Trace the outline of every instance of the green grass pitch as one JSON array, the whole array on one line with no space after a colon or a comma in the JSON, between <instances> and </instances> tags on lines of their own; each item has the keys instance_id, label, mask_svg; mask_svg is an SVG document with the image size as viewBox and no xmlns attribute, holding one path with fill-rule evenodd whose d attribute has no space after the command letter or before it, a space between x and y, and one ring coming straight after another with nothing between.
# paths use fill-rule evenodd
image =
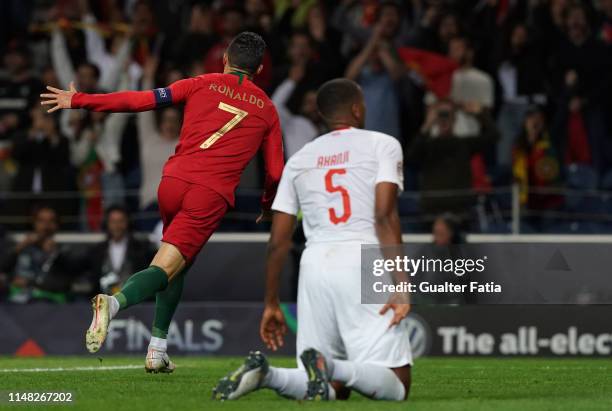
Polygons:
<instances>
[{"instance_id":1,"label":"green grass pitch","mask_svg":"<svg viewBox=\"0 0 612 411\"><path fill-rule=\"evenodd\" d=\"M8 405L6 401L7 393L12 391L43 392L73 392L74 402L69 408L75 410L104 411L131 410L234 410L247 411L270 410L466 410L612 410L612 361L601 359L517 359L441 358L418 359L414 367L411 397L407 403L377 402L354 394L348 401L331 403L308 403L283 399L270 390L262 390L237 401L220 403L210 400L211 390L217 379L241 363L242 358L202 357L176 357L177 371L171 375L147 375L142 368L143 357L106 357L101 360L93 357L52 357L31 359L0 357L0 391L3 397L0 408L23 409L60 408L54 405ZM272 365L288 367L294 365L294 359L272 357ZM126 366L130 365L138 368L111 370L73 370L76 368ZM39 368L39 372L25 372L15 370ZM47 368L65 370L51 371Z\"/></svg>"}]
</instances>

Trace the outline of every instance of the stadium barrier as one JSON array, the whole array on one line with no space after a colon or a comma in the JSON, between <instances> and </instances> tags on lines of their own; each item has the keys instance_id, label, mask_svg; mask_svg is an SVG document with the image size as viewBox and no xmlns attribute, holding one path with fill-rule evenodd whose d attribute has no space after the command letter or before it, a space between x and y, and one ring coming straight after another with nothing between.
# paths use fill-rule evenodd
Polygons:
<instances>
[{"instance_id":1,"label":"stadium barrier","mask_svg":"<svg viewBox=\"0 0 612 411\"><path fill-rule=\"evenodd\" d=\"M427 307L418 305L402 325L410 335L415 356L444 356L609 357L612 351L612 330L609 323L612 306L492 306L486 307L468 306ZM262 305L255 303L189 303L180 305L168 334L169 354L174 355L243 355L252 349L263 349L258 330ZM0 307L0 355L36 356L51 355L85 355L84 332L90 322L90 309L87 304L57 305L38 304L25 306L5 305ZM154 308L151 303L130 308L113 321L103 349L91 359L122 354L144 354L148 343ZM277 354L282 355L295 355L296 310L294 304L287 304L283 306L290 330L285 345Z\"/></svg>"},{"instance_id":2,"label":"stadium barrier","mask_svg":"<svg viewBox=\"0 0 612 411\"><path fill-rule=\"evenodd\" d=\"M436 306L416 305L405 324L412 339L416 355L567 356L609 356L612 349L612 330L609 324L612 305L442 305ZM263 268L267 233L217 233L198 258L188 278L184 301L179 307L169 335L170 351L176 354L221 355L242 355L250 348L263 348L257 333L262 307L260 303L263 293ZM90 306L85 303L58 305L39 303L24 305L0 303L0 355L45 355L84 354L83 334L90 321ZM146 348L154 306L146 304L131 308L117 317L102 355L142 352ZM534 235L490 235L475 234L466 236L469 243L558 243L605 244L612 243L612 236L598 235L566 236ZM58 234L58 241L82 247L102 239L100 234L65 234ZM292 354L294 349L294 333L297 327L295 305L285 303L284 308L292 332L281 354ZM289 262L283 277L283 301L295 301L292 295L296 265ZM411 243L427 243L431 241L430 235L406 234L404 240Z\"/></svg>"},{"instance_id":3,"label":"stadium barrier","mask_svg":"<svg viewBox=\"0 0 612 411\"><path fill-rule=\"evenodd\" d=\"M444 190L406 190L399 196L399 210L403 230L410 232L426 232L436 215L423 210L421 204L423 199L444 201L460 197L470 199L462 217L471 231L485 233L519 234L536 232L582 234L612 233L612 186L605 185L600 189L578 182L564 187L523 187L523 194L517 184L495 187L482 191L470 189ZM0 223L11 229L21 229L32 220L27 207L34 204L66 205L67 200L73 205L67 209L77 210L76 203L86 200L82 192L69 191L36 193L0 191ZM266 226L254 224L260 210L261 189L238 189L235 208L229 211L219 230L228 232L239 231L259 232L267 230ZM61 221L65 228L72 230L87 231L92 221L97 221L98 229L103 219L101 207L96 211L62 214ZM149 230L159 219L156 209L136 210L131 216L137 228ZM123 203L132 209L137 209L139 191L131 189L105 193L114 199L121 198ZM531 208L521 205L520 198L524 195L533 195L545 203L555 203L549 207ZM102 206L107 207L113 204L107 204L100 198Z\"/></svg>"},{"instance_id":4,"label":"stadium barrier","mask_svg":"<svg viewBox=\"0 0 612 411\"><path fill-rule=\"evenodd\" d=\"M264 267L268 233L215 233L198 256L186 279L186 285L183 295L183 301L192 302L219 302L230 301L247 302L260 301L264 294ZM605 244L612 243L612 235L534 235L468 234L465 240L470 244L548 244L552 243L573 244ZM100 233L61 233L56 236L56 242L67 246L75 254L84 254L91 245L104 240L104 235ZM280 295L283 301L295 301L295 292L300 253L296 251L290 254L283 269ZM407 244L426 244L431 242L431 234L403 234L403 241ZM22 239L25 233L12 234L15 241Z\"/></svg>"},{"instance_id":5,"label":"stadium barrier","mask_svg":"<svg viewBox=\"0 0 612 411\"><path fill-rule=\"evenodd\" d=\"M264 294L264 267L268 233L215 233L198 256L186 279L186 285L183 295L183 301L196 302L205 301L209 302L236 301L245 302L260 301ZM518 243L558 243L603 244L612 243L612 235L532 235L470 234L466 236L466 241L471 244ZM70 249L72 254L84 255L91 245L104 240L104 235L100 233L61 233L56 236L56 241ZM298 251L290 254L283 269L280 297L285 301L295 301L295 292L300 253ZM403 234L403 241L408 244L425 244L431 242L431 234ZM11 235L15 241L21 240L25 234L19 233Z\"/></svg>"}]
</instances>

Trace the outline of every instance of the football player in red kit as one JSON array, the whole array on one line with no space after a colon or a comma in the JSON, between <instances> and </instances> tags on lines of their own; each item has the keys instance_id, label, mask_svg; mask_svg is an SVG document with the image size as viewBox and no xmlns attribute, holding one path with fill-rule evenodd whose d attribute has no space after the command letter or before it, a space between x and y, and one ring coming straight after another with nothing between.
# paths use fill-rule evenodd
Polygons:
<instances>
[{"instance_id":1,"label":"football player in red kit","mask_svg":"<svg viewBox=\"0 0 612 411\"><path fill-rule=\"evenodd\" d=\"M156 296L156 310L151 342L145 364L148 372L172 372L174 368L166 353L166 335L183 287L184 271L219 225L223 216L234 203L234 193L244 168L262 147L266 169L265 189L262 200L262 214L258 220L266 217L269 212L283 168L282 138L277 112L265 93L250 80L263 69L261 63L266 45L259 35L245 31L233 38L224 55L224 72L180 80L167 87L144 91L127 91L105 94L87 94L77 92L71 83L70 91L47 87L50 93L42 94L43 105L52 105L48 112L64 109L84 109L107 112L136 112L150 110L174 104L185 104L183 126L175 153L165 164L158 192L158 200L163 226L162 245L148 268L131 276L115 296L99 295L93 299L93 320L86 334L86 346L90 352L98 351L105 339L109 323L117 312L152 297Z\"/></svg>"}]
</instances>

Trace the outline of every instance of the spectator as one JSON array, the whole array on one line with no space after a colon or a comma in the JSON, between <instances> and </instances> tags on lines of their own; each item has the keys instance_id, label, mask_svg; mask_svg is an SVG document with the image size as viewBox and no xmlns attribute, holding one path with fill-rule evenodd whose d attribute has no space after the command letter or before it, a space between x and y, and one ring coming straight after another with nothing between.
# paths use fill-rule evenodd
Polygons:
<instances>
[{"instance_id":1,"label":"spectator","mask_svg":"<svg viewBox=\"0 0 612 411\"><path fill-rule=\"evenodd\" d=\"M207 53L216 41L216 36L213 29L214 14L210 7L204 3L199 2L192 5L189 21L188 30L180 36L176 44L167 44L170 49L168 53L177 66L184 71L188 71L192 67L194 63L203 61Z\"/></svg>"},{"instance_id":2,"label":"spectator","mask_svg":"<svg viewBox=\"0 0 612 411\"><path fill-rule=\"evenodd\" d=\"M537 192L537 189L559 187L561 182L561 160L554 142L547 127L545 114L540 106L531 106L525 116L522 130L513 150L513 174L520 187L520 203L530 209L558 208L562 200L560 196L547 193Z\"/></svg>"},{"instance_id":3,"label":"spectator","mask_svg":"<svg viewBox=\"0 0 612 411\"><path fill-rule=\"evenodd\" d=\"M111 53L107 50L105 42L95 25L97 24L97 20L90 11L86 0L81 12L82 14L81 19L85 26L85 47L88 62L92 63L100 70L99 81L99 87L106 92L115 91L119 83L121 74L126 70L131 81L130 88L136 88L136 85L140 78L142 71L138 63L131 61L131 54L133 46L132 40L129 35L122 33L116 34L111 40L110 45ZM70 82L66 76L72 73L64 71L64 77L61 83Z\"/></svg>"},{"instance_id":4,"label":"spectator","mask_svg":"<svg viewBox=\"0 0 612 411\"><path fill-rule=\"evenodd\" d=\"M102 199L106 205L124 202L124 181L116 166L121 160L120 141L129 116L123 113L115 113L107 115L103 113L89 113L83 110L63 111L61 117L62 132L70 139L73 164L80 169L80 175L87 175L84 189L102 190ZM110 57L99 51L101 61L114 60L105 83L99 83L101 74L97 65L88 62L79 64L76 74L74 71L63 33L56 27L52 34L51 50L53 64L58 75L61 87L67 89L76 75L76 86L80 91L95 93L101 89L112 90L118 89L121 80L123 88L127 88L132 80L126 75L121 75L129 60L130 43L125 40L116 58ZM97 199L93 204L88 204L82 213L87 214L87 208L92 207L88 215L97 214L97 218L93 217L88 220L88 227L98 229L101 216L101 205ZM97 44L94 48L101 48L102 44ZM94 34L90 33L89 38L93 38ZM91 168L94 164L93 173ZM94 194L95 198L100 197Z\"/></svg>"},{"instance_id":5,"label":"spectator","mask_svg":"<svg viewBox=\"0 0 612 411\"><path fill-rule=\"evenodd\" d=\"M132 234L130 218L127 210L120 206L111 206L106 210L105 219L106 240L92 247L88 255L86 268L89 274L92 288L91 295L99 293L114 294L121 288L122 284L136 268L146 266L153 257L153 250L149 242L136 239Z\"/></svg>"},{"instance_id":6,"label":"spectator","mask_svg":"<svg viewBox=\"0 0 612 411\"><path fill-rule=\"evenodd\" d=\"M238 7L227 7L222 10L221 16L221 38L207 53L204 60L204 73L223 73L223 55L229 43L233 37L244 29L245 25L245 15L243 9ZM264 70L253 80L257 85L265 89L270 85L272 73L272 63L270 57L269 51L266 51L262 64Z\"/></svg>"},{"instance_id":7,"label":"spectator","mask_svg":"<svg viewBox=\"0 0 612 411\"><path fill-rule=\"evenodd\" d=\"M133 55L135 60L138 64L143 65L148 57L152 54L159 45L157 44L160 40L158 29L156 25L155 16L152 7L152 3L146 0L136 0L128 3L128 6L132 6L131 21L131 29L135 43L135 49ZM165 19L168 16L160 16Z\"/></svg>"},{"instance_id":8,"label":"spectator","mask_svg":"<svg viewBox=\"0 0 612 411\"><path fill-rule=\"evenodd\" d=\"M33 74L30 69L30 56L25 44L13 43L9 49L4 55L3 59L3 63L5 70L5 75L0 78L0 140L7 140L12 138L14 132L27 126L29 122L29 115L28 110L36 100L38 102L38 95L42 89L42 84Z\"/></svg>"},{"instance_id":9,"label":"spectator","mask_svg":"<svg viewBox=\"0 0 612 411\"><path fill-rule=\"evenodd\" d=\"M325 11L321 5L314 5L308 12L306 24L307 31L312 39L314 48L317 52L320 61L327 63L330 77L336 77L342 75L345 63L343 58L337 54L341 43L341 34L327 23Z\"/></svg>"},{"instance_id":10,"label":"spectator","mask_svg":"<svg viewBox=\"0 0 612 411\"><path fill-rule=\"evenodd\" d=\"M397 83L405 72L405 67L398 57L395 47L392 42L399 28L400 21L399 8L391 3L386 3L386 7L381 7L375 27L370 39L364 48L350 63L346 71L345 76L358 82L362 88L368 113L366 117L365 129L382 132L400 139L402 134L400 129L399 96L397 90Z\"/></svg>"},{"instance_id":11,"label":"spectator","mask_svg":"<svg viewBox=\"0 0 612 411\"><path fill-rule=\"evenodd\" d=\"M31 118L31 125L27 131L19 134L14 138L12 155L17 164L17 172L12 185L12 191L22 195L12 203L13 209L13 215L20 216L28 215L32 211L32 207L41 201L51 205L63 215L74 216L75 212L75 199L64 194L75 189L73 171L70 165L70 151L68 139L60 134L55 116L47 115L41 105L37 104L30 110Z\"/></svg>"},{"instance_id":12,"label":"spectator","mask_svg":"<svg viewBox=\"0 0 612 411\"><path fill-rule=\"evenodd\" d=\"M279 23L285 32L289 32L293 29L302 27L307 19L308 14L312 7L316 6L317 0L304 0L300 1L292 0L275 0L276 18L282 22Z\"/></svg>"},{"instance_id":13,"label":"spectator","mask_svg":"<svg viewBox=\"0 0 612 411\"><path fill-rule=\"evenodd\" d=\"M244 12L241 8L233 7L227 7L222 10L221 15L221 39L214 45L212 47L205 56L204 65L205 72L210 73L218 73L223 72L223 67L222 58L226 48L232 38L244 29Z\"/></svg>"},{"instance_id":14,"label":"spectator","mask_svg":"<svg viewBox=\"0 0 612 411\"><path fill-rule=\"evenodd\" d=\"M565 23L564 21L570 1L568 0L551 0L546 2L539 2L533 9L531 19L532 21L531 26L535 31L539 41L553 48L562 40L563 36Z\"/></svg>"},{"instance_id":15,"label":"spectator","mask_svg":"<svg viewBox=\"0 0 612 411\"><path fill-rule=\"evenodd\" d=\"M79 168L79 175L88 177L80 182L80 187L82 191L92 190L101 194L102 206L107 207L114 204L121 204L125 201L124 196L124 181L117 168L121 156L120 145L122 134L130 115L126 113L114 113L90 112L83 118L79 119L75 128L78 132L71 144L71 158L74 165ZM98 222L92 222L94 226L90 225L92 229L100 228Z\"/></svg>"},{"instance_id":16,"label":"spectator","mask_svg":"<svg viewBox=\"0 0 612 411\"><path fill-rule=\"evenodd\" d=\"M101 91L113 91L117 89L121 80L122 71L129 61L130 42L126 40L122 44L120 52L114 57L107 54L101 41L94 29L89 28L86 36L88 55L100 64L109 64L112 59L112 63L104 68L104 76L101 77L102 73L98 65L88 61L81 62L75 71L67 44L66 38L60 27L56 26L53 30L51 36L51 60L61 88L68 89L74 80L77 90L88 93L95 93ZM69 139L74 137L74 129L78 128L75 124L83 114L79 111L62 112L62 130Z\"/></svg>"},{"instance_id":17,"label":"spectator","mask_svg":"<svg viewBox=\"0 0 612 411\"><path fill-rule=\"evenodd\" d=\"M590 146L591 165L600 172L612 163L612 157L609 153L611 147L608 138L604 115L605 102L609 102L612 89L612 78L609 73L612 72L612 60L609 51L603 43L592 35L586 11L582 6L572 6L567 11L567 16L565 22L566 33L552 57L552 67L553 89L557 91L556 97L558 104L557 111L558 117L556 121L563 123L558 127L572 127L571 122L583 122L589 140L583 144Z\"/></svg>"},{"instance_id":18,"label":"spectator","mask_svg":"<svg viewBox=\"0 0 612 411\"><path fill-rule=\"evenodd\" d=\"M460 35L460 27L458 17L454 14L449 12L445 12L436 4L429 4L427 8L417 23L412 29L407 40L407 44L414 47L442 54L447 54L450 40Z\"/></svg>"},{"instance_id":19,"label":"spectator","mask_svg":"<svg viewBox=\"0 0 612 411\"><path fill-rule=\"evenodd\" d=\"M408 31L408 26L406 21L403 17L401 2L391 1L381 1L381 2L365 0L358 1L352 0L341 2L332 14L332 23L334 28L344 34L341 52L343 56L347 56L356 49L360 48L364 44L372 37L372 34L381 20L387 24L386 30L389 32L387 38L390 41L396 46L403 43Z\"/></svg>"},{"instance_id":20,"label":"spectator","mask_svg":"<svg viewBox=\"0 0 612 411\"><path fill-rule=\"evenodd\" d=\"M464 242L462 236L460 225L460 222L456 216L450 213L445 213L436 217L432 225L432 229L433 245L441 247L446 247L459 244Z\"/></svg>"},{"instance_id":21,"label":"spectator","mask_svg":"<svg viewBox=\"0 0 612 411\"><path fill-rule=\"evenodd\" d=\"M442 54L447 54L449 49L449 44L452 39L461 35L461 28L458 17L452 13L445 13L440 19L437 30L437 43L433 51L437 51Z\"/></svg>"},{"instance_id":22,"label":"spectator","mask_svg":"<svg viewBox=\"0 0 612 411\"><path fill-rule=\"evenodd\" d=\"M116 63L104 69L104 82L101 82L101 72L99 66L89 61L80 62L75 71L67 44L66 37L58 25L53 29L51 40L51 58L56 74L57 72L60 87L64 89L68 88L71 82L75 81L77 88L81 91L90 93L94 93L103 90L107 91L116 90L119 83L122 72L128 60L129 56L130 44L124 42L121 53ZM94 37L91 32L89 36L88 47L91 55L100 62L108 63L108 59L113 58L106 54L104 50L99 50L101 44L92 45Z\"/></svg>"},{"instance_id":23,"label":"spectator","mask_svg":"<svg viewBox=\"0 0 612 411\"><path fill-rule=\"evenodd\" d=\"M319 134L319 130L317 126L318 118L316 103L316 91L313 90L307 91L303 98L302 106L300 108L299 114L294 114L287 105L288 101L296 86L303 77L305 68L299 65L291 68L289 76L285 81L281 83L272 96L272 100L276 107L279 117L283 134L283 142L285 157L289 158L303 147L307 143L311 141Z\"/></svg>"},{"instance_id":24,"label":"spectator","mask_svg":"<svg viewBox=\"0 0 612 411\"><path fill-rule=\"evenodd\" d=\"M546 82L545 61L540 50L530 40L527 26L523 24L515 24L510 32L503 47L497 73L497 78L501 88L502 102L498 117L498 125L501 132L501 138L497 148L497 161L500 166L507 166L511 165L512 148L515 138L520 132L524 115L531 103L546 104Z\"/></svg>"},{"instance_id":25,"label":"spectator","mask_svg":"<svg viewBox=\"0 0 612 411\"><path fill-rule=\"evenodd\" d=\"M612 0L600 0L599 3L600 11L598 33L598 37L610 47L612 44Z\"/></svg>"},{"instance_id":26,"label":"spectator","mask_svg":"<svg viewBox=\"0 0 612 411\"><path fill-rule=\"evenodd\" d=\"M444 213L436 216L430 228L433 240L431 244L422 245L417 255L422 255L432 259L445 260L450 259L457 260L466 258L465 251L458 246L464 242L463 236L461 230L459 217L451 213ZM446 284L465 284L468 280L463 277L455 275L454 273L434 268L435 271L429 270L425 270L418 276L412 278L417 284L425 282L443 287ZM420 293L415 294L415 302L423 304L462 304L466 302L463 293L436 293L434 294Z\"/></svg>"},{"instance_id":27,"label":"spectator","mask_svg":"<svg viewBox=\"0 0 612 411\"><path fill-rule=\"evenodd\" d=\"M38 100L38 94L42 88L40 81L34 77L30 69L30 55L25 44L13 43L7 51L3 58L6 75L0 76L0 190L9 190L15 166L10 156L11 146L11 141L15 135L29 126L29 107Z\"/></svg>"},{"instance_id":28,"label":"spectator","mask_svg":"<svg viewBox=\"0 0 612 411\"><path fill-rule=\"evenodd\" d=\"M490 75L478 69L473 66L474 56L474 48L470 41L465 37L456 37L449 42L449 57L457 63L459 67L453 74L450 94L450 98L459 105L470 102L475 102L485 109L492 109L494 104L494 92L493 81ZM476 135L479 131L479 125L473 116L465 116L463 112L459 111L457 118L456 131L457 135Z\"/></svg>"},{"instance_id":29,"label":"spectator","mask_svg":"<svg viewBox=\"0 0 612 411\"><path fill-rule=\"evenodd\" d=\"M68 250L59 246L55 241L54 237L59 227L58 215L53 209L43 205L33 213L33 232L27 235L9 254L10 265L14 266L9 301L16 303L25 303L37 300L44 300L62 303L68 301L71 281L70 275L73 271L68 255Z\"/></svg>"},{"instance_id":30,"label":"spectator","mask_svg":"<svg viewBox=\"0 0 612 411\"><path fill-rule=\"evenodd\" d=\"M245 26L250 31L254 31L262 34L269 31L272 27L272 22L273 18L271 9L270 8L270 3L265 0L245 0L244 3L245 15L246 13L245 22Z\"/></svg>"},{"instance_id":31,"label":"spectator","mask_svg":"<svg viewBox=\"0 0 612 411\"><path fill-rule=\"evenodd\" d=\"M330 71L327 65L316 58L316 52L313 40L306 31L296 31L291 36L289 46L287 52L288 56L288 64L279 66L275 71L275 81L279 84L293 77L294 85L292 90L289 94L282 92L286 105L294 112L299 112L306 93L311 90L316 89L324 82L330 78Z\"/></svg>"},{"instance_id":32,"label":"spectator","mask_svg":"<svg viewBox=\"0 0 612 411\"><path fill-rule=\"evenodd\" d=\"M168 107L159 113L159 123L153 111L149 111L138 113L137 118L139 147L140 147L141 165L140 209L156 214L157 209L157 188L161 179L163 166L168 158L173 154L180 134L182 114L176 107ZM154 76L157 66L157 60L151 57L145 65L143 81L143 89L154 89ZM138 227L150 232L158 220L157 215L152 218L145 218Z\"/></svg>"},{"instance_id":33,"label":"spectator","mask_svg":"<svg viewBox=\"0 0 612 411\"><path fill-rule=\"evenodd\" d=\"M12 197L30 196L36 180L54 193L78 182L84 230L100 230L106 206L123 202L142 216L155 214L155 188L163 159L171 153L178 125L176 109L161 110L154 115L112 115L72 110L59 115L59 133L68 139L70 160L79 173L74 177L64 163L57 173L39 172L38 164L49 171L49 158L31 167L30 145L39 154L47 139L37 140L31 122L31 107L44 84L66 88L73 79L78 90L93 93L122 89L163 86L189 76L221 71L223 53L230 38L243 29L262 34L268 46L263 75L255 78L275 98L283 128L287 156L321 132L314 102L314 91L325 80L345 74L361 83L368 108L367 127L395 135L411 154L432 101L453 102L451 138L439 138L441 126L435 121L422 145L462 146L453 156L443 150L430 158L447 160L460 171L441 176L437 186L429 180L438 165L421 162L423 187L470 187L467 176L472 176L471 188L480 193L488 193L492 184L507 185L518 168L527 176L522 185L564 186L565 166L578 163L594 169L594 182L612 167L612 0L393 0L253 0L231 1L190 0L155 2L148 0L103 1L73 0L67 1L11 1L9 7L0 6L9 18L0 32L0 51L4 64L0 69L0 194L14 187L24 191L5 194L4 211L22 214L33 204L7 201ZM506 227L506 202L479 194L478 215L481 229L490 221L492 231ZM483 128L485 113L475 117L462 109L474 102L495 115L501 136L498 146L483 143L484 151L455 140L480 141L488 132ZM558 158L560 174L548 183L536 182L529 173L541 172L526 160L540 156ZM240 188L261 189L261 158L249 164ZM160 59L158 74L143 82L142 71L150 55ZM74 207L66 198L51 202L67 223ZM64 146L64 137L52 138L51 158L56 158ZM542 115L543 133L535 137L527 133L527 124L537 123ZM450 198L452 210L471 205L472 198ZM416 174L406 170L407 188L416 188ZM239 203L237 219L250 211L246 203ZM542 105L537 114L524 115L534 103ZM530 194L526 200L522 191L525 207L538 207ZM466 151L474 152L468 167L463 160ZM423 205L436 203L434 196L424 196ZM541 213L558 203L543 201ZM36 201L50 193L39 191ZM16 145L15 158L11 154L13 141ZM447 206L428 210L437 213Z\"/></svg>"},{"instance_id":34,"label":"spectator","mask_svg":"<svg viewBox=\"0 0 612 411\"><path fill-rule=\"evenodd\" d=\"M455 106L447 100L443 100L429 108L426 120L419 135L408 150L407 159L412 162L420 165L420 188L426 192L422 193L421 204L421 209L429 215L447 212L453 212L462 217L469 217L469 207L473 202L473 196L469 193L472 180L471 159L474 154L482 151L489 145L495 142L498 136L497 130L488 112L478 103L469 103L464 106L463 110L473 116L479 124L480 131L477 135L459 137L454 132L453 128L456 112ZM443 196L432 194L432 190L442 190L447 192Z\"/></svg>"}]
</instances>

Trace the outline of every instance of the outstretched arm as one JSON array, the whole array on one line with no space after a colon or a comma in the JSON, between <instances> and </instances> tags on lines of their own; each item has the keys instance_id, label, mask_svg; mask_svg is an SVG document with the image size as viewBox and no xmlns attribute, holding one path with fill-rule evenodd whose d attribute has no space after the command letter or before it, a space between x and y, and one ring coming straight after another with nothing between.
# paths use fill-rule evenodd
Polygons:
<instances>
[{"instance_id":1,"label":"outstretched arm","mask_svg":"<svg viewBox=\"0 0 612 411\"><path fill-rule=\"evenodd\" d=\"M122 91L104 94L90 94L77 92L74 86L74 82L70 83L69 90L61 90L47 85L50 93L40 94L43 99L41 105L53 105L48 111L48 114L60 109L71 109L84 108L92 111L107 112L141 112L183 102L191 93L194 87L195 78L180 80L165 88L142 91Z\"/></svg>"}]
</instances>

